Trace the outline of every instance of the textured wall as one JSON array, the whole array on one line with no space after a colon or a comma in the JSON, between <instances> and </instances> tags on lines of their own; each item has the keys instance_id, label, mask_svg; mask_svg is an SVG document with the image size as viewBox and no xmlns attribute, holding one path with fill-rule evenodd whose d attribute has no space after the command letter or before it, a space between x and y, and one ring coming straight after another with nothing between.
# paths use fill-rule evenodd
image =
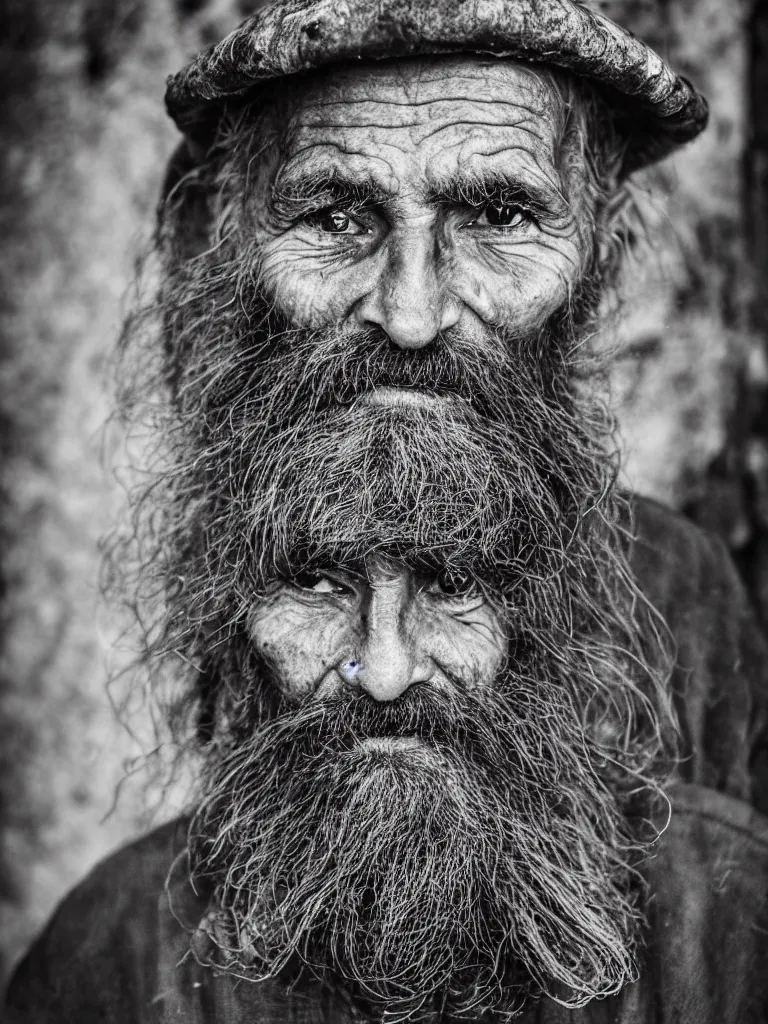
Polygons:
<instances>
[{"instance_id":1,"label":"textured wall","mask_svg":"<svg viewBox=\"0 0 768 1024\"><path fill-rule=\"evenodd\" d=\"M101 467L99 451L113 442L101 428L110 408L103 373L137 252L149 226L163 163L174 141L160 103L164 77L189 53L239 20L234 2L223 0L0 0L0 123L5 144L0 172L0 264L3 280L0 314L0 528L3 538L0 692L0 805L4 822L0 858L0 941L7 963L17 956L61 894L106 852L148 825L157 794L147 801L140 781L130 781L133 762L150 741L149 714L138 701L131 719L136 736L117 726L105 685L117 628L98 607L98 543L120 499L120 491ZM719 530L745 558L759 550L767 449L758 432L766 374L751 267L762 258L754 236L748 252L743 220L766 176L757 164L745 175L750 85L756 48L749 4L719 0L613 1L599 6L652 41L708 93L714 111L711 131L685 153L648 176L658 198L647 202L651 244L637 247L613 388L627 449L627 476L638 489L666 500ZM116 785L129 776L111 814ZM751 569L757 592L763 577Z\"/></svg>"},{"instance_id":2,"label":"textured wall","mask_svg":"<svg viewBox=\"0 0 768 1024\"><path fill-rule=\"evenodd\" d=\"M745 232L746 188L743 169L750 129L747 97L751 72L748 4L718 0L682 0L660 3L614 0L600 5L651 43L709 97L712 117L706 133L673 159L645 176L653 197L648 205L652 233L641 266L627 274L628 313L619 332L626 355L616 373L616 397L628 450L627 472L638 488L688 510L739 545L750 528L740 494L718 495L716 478L730 485L742 469L735 467L731 445L744 445L736 419L747 412L736 399L744 384L765 376L762 347L751 331L751 307L754 285Z\"/></svg>"},{"instance_id":3,"label":"textured wall","mask_svg":"<svg viewBox=\"0 0 768 1024\"><path fill-rule=\"evenodd\" d=\"M103 367L120 323L122 297L132 276L132 260L151 226L156 193L175 136L162 111L163 79L190 53L239 19L227 5L119 0L5 0L0 7L5 42L0 59L0 115L4 148L0 188L0 264L3 280L0 314L0 421L2 428L3 609L0 678L0 797L4 822L0 899L0 934L5 953L13 957L43 920L54 902L96 859L147 823L140 787L127 784L111 815L116 789L150 739L146 716L135 714L136 739L118 726L104 685L116 627L99 611L97 542L108 526L121 492L102 468L102 449L111 439L102 431L109 407Z\"/></svg>"}]
</instances>

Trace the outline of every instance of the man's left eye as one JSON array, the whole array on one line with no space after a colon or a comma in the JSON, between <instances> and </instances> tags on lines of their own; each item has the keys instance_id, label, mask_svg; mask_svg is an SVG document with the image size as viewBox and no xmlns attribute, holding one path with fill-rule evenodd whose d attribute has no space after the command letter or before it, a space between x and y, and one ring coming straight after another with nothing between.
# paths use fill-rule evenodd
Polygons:
<instances>
[{"instance_id":1,"label":"man's left eye","mask_svg":"<svg viewBox=\"0 0 768 1024\"><path fill-rule=\"evenodd\" d=\"M446 598L462 600L470 600L479 595L480 591L474 579L468 574L460 571L445 569L438 573L435 578L427 588L427 592L435 596Z\"/></svg>"},{"instance_id":2,"label":"man's left eye","mask_svg":"<svg viewBox=\"0 0 768 1024\"><path fill-rule=\"evenodd\" d=\"M530 222L531 218L526 210L515 204L499 202L492 202L485 206L472 223L479 226L501 227L514 228Z\"/></svg>"}]
</instances>

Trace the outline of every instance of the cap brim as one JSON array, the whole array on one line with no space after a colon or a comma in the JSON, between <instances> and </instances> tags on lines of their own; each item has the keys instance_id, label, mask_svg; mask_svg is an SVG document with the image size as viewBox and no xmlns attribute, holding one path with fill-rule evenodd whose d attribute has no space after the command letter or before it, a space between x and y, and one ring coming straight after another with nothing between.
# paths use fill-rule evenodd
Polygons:
<instances>
[{"instance_id":1,"label":"cap brim","mask_svg":"<svg viewBox=\"0 0 768 1024\"><path fill-rule=\"evenodd\" d=\"M697 136L707 124L707 101L653 50L611 20L571 0L308 0L276 0L245 21L239 28L168 80L166 109L184 134L202 141L218 120L222 103L249 95L262 82L339 63L455 53L478 52L560 67L599 85L616 111L618 128L627 139L624 174L656 161Z\"/></svg>"}]
</instances>

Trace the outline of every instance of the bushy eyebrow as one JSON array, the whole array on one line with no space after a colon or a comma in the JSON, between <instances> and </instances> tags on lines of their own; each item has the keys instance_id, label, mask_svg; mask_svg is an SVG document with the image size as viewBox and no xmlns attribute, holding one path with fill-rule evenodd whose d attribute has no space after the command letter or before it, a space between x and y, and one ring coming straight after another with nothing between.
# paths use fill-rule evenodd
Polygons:
<instances>
[{"instance_id":1,"label":"bushy eyebrow","mask_svg":"<svg viewBox=\"0 0 768 1024\"><path fill-rule=\"evenodd\" d=\"M478 208L494 200L519 205L535 214L563 215L568 212L568 203L561 191L553 185L516 174L494 170L472 173L458 173L441 181L428 184L424 191L424 201L435 206L460 206ZM278 180L271 190L271 205L276 214L288 220L294 220L316 211L335 207L349 209L380 208L398 198L372 176L350 175L336 169L330 173L303 173L289 174Z\"/></svg>"},{"instance_id":2,"label":"bushy eyebrow","mask_svg":"<svg viewBox=\"0 0 768 1024\"><path fill-rule=\"evenodd\" d=\"M271 204L274 211L287 219L295 219L309 212L334 207L351 208L380 207L393 198L373 177L352 177L335 170L331 173L317 174L298 173L279 180L271 189Z\"/></svg>"},{"instance_id":3,"label":"bushy eyebrow","mask_svg":"<svg viewBox=\"0 0 768 1024\"><path fill-rule=\"evenodd\" d=\"M528 177L522 178L519 174L502 170L487 171L456 174L442 181L431 184L427 191L427 201L436 205L479 207L495 200L518 205L534 213L561 215L568 211L568 204L561 190L549 183L536 181Z\"/></svg>"}]
</instances>

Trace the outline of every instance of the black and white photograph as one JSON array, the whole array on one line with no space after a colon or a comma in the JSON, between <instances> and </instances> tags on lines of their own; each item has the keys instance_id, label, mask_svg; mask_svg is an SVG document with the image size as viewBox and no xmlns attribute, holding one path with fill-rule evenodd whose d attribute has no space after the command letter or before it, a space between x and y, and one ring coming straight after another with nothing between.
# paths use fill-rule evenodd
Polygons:
<instances>
[{"instance_id":1,"label":"black and white photograph","mask_svg":"<svg viewBox=\"0 0 768 1024\"><path fill-rule=\"evenodd\" d=\"M768 0L0 0L0 1021L29 1024L768 1024Z\"/></svg>"}]
</instances>

